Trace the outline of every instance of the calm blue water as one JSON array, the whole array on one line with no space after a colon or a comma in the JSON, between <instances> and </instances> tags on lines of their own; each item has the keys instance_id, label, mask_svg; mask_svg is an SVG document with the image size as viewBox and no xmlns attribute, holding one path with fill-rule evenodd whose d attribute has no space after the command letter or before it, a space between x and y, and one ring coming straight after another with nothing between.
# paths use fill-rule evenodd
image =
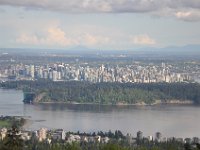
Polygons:
<instances>
[{"instance_id":1,"label":"calm blue water","mask_svg":"<svg viewBox=\"0 0 200 150\"><path fill-rule=\"evenodd\" d=\"M161 132L163 136L169 137L173 136L180 137L193 137L195 136L200 137L200 107L190 106L143 106L137 107L133 106L129 107L104 106L92 105L75 105L51 104L29 105L25 105L22 103L23 95L22 91L10 90L4 90L0 89L0 115L9 115L30 116L30 120L34 122L29 124L28 129L37 129L42 127L53 128L62 128L68 131L78 131L91 132L100 130L105 131L111 130L113 131L117 129L122 131L124 133L131 133L134 137L137 131L139 130L143 131L144 135L154 135L157 131Z\"/></svg>"}]
</instances>

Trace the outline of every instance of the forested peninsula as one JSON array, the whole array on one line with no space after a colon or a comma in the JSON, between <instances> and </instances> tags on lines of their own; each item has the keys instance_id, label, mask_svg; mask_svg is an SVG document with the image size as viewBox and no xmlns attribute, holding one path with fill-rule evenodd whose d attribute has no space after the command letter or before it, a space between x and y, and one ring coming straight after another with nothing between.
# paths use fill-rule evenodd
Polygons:
<instances>
[{"instance_id":1,"label":"forested peninsula","mask_svg":"<svg viewBox=\"0 0 200 150\"><path fill-rule=\"evenodd\" d=\"M95 83L72 81L65 81L55 82L47 80L39 80L35 81L10 81L0 83L0 88L11 89L16 89L23 90L24 94L24 103L55 103L90 104L123 105L150 105L163 103L194 104L200 104L200 84L196 83Z\"/></svg>"}]
</instances>

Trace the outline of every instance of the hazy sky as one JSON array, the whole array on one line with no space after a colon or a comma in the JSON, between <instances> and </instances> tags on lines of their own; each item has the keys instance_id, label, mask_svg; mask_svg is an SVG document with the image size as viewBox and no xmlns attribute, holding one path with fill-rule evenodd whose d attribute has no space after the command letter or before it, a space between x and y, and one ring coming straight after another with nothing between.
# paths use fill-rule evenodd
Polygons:
<instances>
[{"instance_id":1,"label":"hazy sky","mask_svg":"<svg viewBox=\"0 0 200 150\"><path fill-rule=\"evenodd\" d=\"M153 47L180 46L190 44L200 44L200 0L0 0L0 47L13 48L67 48L81 46L98 49L127 49L152 46Z\"/></svg>"}]
</instances>

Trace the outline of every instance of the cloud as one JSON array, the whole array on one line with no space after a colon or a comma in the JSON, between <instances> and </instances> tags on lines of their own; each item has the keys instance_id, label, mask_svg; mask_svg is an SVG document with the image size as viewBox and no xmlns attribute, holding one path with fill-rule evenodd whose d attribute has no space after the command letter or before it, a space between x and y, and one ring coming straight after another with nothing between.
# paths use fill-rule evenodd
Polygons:
<instances>
[{"instance_id":1,"label":"cloud","mask_svg":"<svg viewBox=\"0 0 200 150\"><path fill-rule=\"evenodd\" d=\"M186 21L199 21L200 19L200 12L196 11L179 11L175 13L175 16L179 19Z\"/></svg>"},{"instance_id":2,"label":"cloud","mask_svg":"<svg viewBox=\"0 0 200 150\"><path fill-rule=\"evenodd\" d=\"M157 6L159 2L160 3L158 0L108 0L72 0L74 1L66 0L39 0L41 1L35 0L0 0L0 5L19 6L20 6L32 9L41 9L57 11L61 11L73 13L77 13L86 12L86 13L91 12L116 12L114 13L123 12L143 12L152 11L157 8L160 8Z\"/></svg>"},{"instance_id":3,"label":"cloud","mask_svg":"<svg viewBox=\"0 0 200 150\"><path fill-rule=\"evenodd\" d=\"M61 29L57 27L58 28L49 28L48 30L48 34L46 38L42 39L41 38L41 43L48 44L46 45L54 44L58 45L63 46L71 45L73 42L73 40L69 38L66 37L65 32Z\"/></svg>"},{"instance_id":4,"label":"cloud","mask_svg":"<svg viewBox=\"0 0 200 150\"><path fill-rule=\"evenodd\" d=\"M4 5L8 6L23 7L27 9L44 10L53 11L57 11L67 13L147 13L151 15L153 14L157 14L161 16L166 16L165 11L166 9L168 11L167 15L170 16L174 16L174 12L178 13L177 14L176 17L185 21L198 21L200 20L199 15L191 15L187 16L186 20L185 17L180 17L180 12L186 11L195 11L199 14L200 12L200 4L199 0L55 0L4 0L0 0L0 5L4 6Z\"/></svg>"},{"instance_id":5,"label":"cloud","mask_svg":"<svg viewBox=\"0 0 200 150\"><path fill-rule=\"evenodd\" d=\"M170 8L177 8L181 7L186 8L195 8L199 9L200 5L199 0L176 0L178 1L170 0L72 0L74 1L66 0L39 0L41 1L35 0L0 0L0 5L20 6L29 8L44 9L57 11L74 12L114 12L118 13L123 12L148 12L158 10L160 9L169 7Z\"/></svg>"},{"instance_id":6,"label":"cloud","mask_svg":"<svg viewBox=\"0 0 200 150\"><path fill-rule=\"evenodd\" d=\"M32 36L25 34L23 34L19 36L16 40L17 43L28 44L30 44L33 45L31 44L35 45L39 44L39 40L38 40L37 36L33 35Z\"/></svg>"},{"instance_id":7,"label":"cloud","mask_svg":"<svg viewBox=\"0 0 200 150\"><path fill-rule=\"evenodd\" d=\"M142 35L138 35L131 38L134 44L141 45L152 45L156 44L156 41L148 36L149 35L143 34Z\"/></svg>"},{"instance_id":8,"label":"cloud","mask_svg":"<svg viewBox=\"0 0 200 150\"><path fill-rule=\"evenodd\" d=\"M52 45L63 46L67 46L73 44L73 43L72 39L67 38L64 31L63 31L59 28L48 28L46 37L40 37L34 34L21 34L16 40L17 43L25 44L30 45Z\"/></svg>"},{"instance_id":9,"label":"cloud","mask_svg":"<svg viewBox=\"0 0 200 150\"><path fill-rule=\"evenodd\" d=\"M77 39L76 43L79 45L91 46L98 45L108 45L111 40L110 37L105 36L101 35L94 35L90 33L80 33Z\"/></svg>"},{"instance_id":10,"label":"cloud","mask_svg":"<svg viewBox=\"0 0 200 150\"><path fill-rule=\"evenodd\" d=\"M16 40L17 43L28 45L33 45L54 46L65 47L79 45L91 46L101 44L103 45L108 44L109 40L110 42L110 38L105 36L95 35L88 33L80 33L75 36L68 35L67 37L66 33L61 28L57 27L52 27L48 28L44 36L39 36L36 34L30 34L24 33L19 36Z\"/></svg>"}]
</instances>

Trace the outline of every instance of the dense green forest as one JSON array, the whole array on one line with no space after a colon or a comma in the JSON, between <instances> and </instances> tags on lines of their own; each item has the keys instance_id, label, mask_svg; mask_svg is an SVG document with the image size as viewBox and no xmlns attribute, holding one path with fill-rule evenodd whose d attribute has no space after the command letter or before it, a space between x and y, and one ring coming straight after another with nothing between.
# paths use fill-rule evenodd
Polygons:
<instances>
[{"instance_id":1,"label":"dense green forest","mask_svg":"<svg viewBox=\"0 0 200 150\"><path fill-rule=\"evenodd\" d=\"M36 103L41 102L55 102L82 103L105 104L134 104L143 102L147 104L153 104L156 100L160 100L164 103L173 100L178 100L183 101L189 100L196 104L200 104L200 84L196 83L135 83L92 83L84 82L68 81L56 82L45 80L40 80L36 81L22 81L4 82L0 84L1 88L15 89L19 89L23 90L25 95L24 100L26 102L32 101Z\"/></svg>"}]
</instances>

